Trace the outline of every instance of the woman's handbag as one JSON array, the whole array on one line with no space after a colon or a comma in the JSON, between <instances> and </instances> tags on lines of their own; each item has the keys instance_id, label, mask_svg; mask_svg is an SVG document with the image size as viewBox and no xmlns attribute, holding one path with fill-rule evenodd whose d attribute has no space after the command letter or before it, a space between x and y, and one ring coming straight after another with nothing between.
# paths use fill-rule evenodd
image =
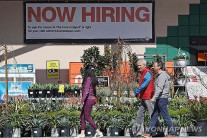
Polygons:
<instances>
[{"instance_id":1,"label":"woman's handbag","mask_svg":"<svg viewBox=\"0 0 207 138\"><path fill-rule=\"evenodd\" d=\"M96 95L95 98L95 104L98 104L98 99Z\"/></svg>"}]
</instances>

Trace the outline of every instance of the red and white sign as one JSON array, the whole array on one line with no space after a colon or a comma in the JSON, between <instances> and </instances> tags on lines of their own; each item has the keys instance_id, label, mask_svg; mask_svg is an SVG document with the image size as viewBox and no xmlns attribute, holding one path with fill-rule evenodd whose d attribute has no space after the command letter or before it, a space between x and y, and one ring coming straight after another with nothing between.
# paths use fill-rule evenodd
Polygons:
<instances>
[{"instance_id":1,"label":"red and white sign","mask_svg":"<svg viewBox=\"0 0 207 138\"><path fill-rule=\"evenodd\" d=\"M89 39L118 39L116 38L127 39L144 39L149 40L153 38L153 3L26 3L25 8L25 29L26 33L25 39Z\"/></svg>"}]
</instances>

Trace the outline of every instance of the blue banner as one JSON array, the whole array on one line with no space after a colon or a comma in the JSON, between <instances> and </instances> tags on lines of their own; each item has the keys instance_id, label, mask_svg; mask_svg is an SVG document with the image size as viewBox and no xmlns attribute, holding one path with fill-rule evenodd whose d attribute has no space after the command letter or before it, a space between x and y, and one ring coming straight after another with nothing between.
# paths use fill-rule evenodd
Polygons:
<instances>
[{"instance_id":1,"label":"blue banner","mask_svg":"<svg viewBox=\"0 0 207 138\"><path fill-rule=\"evenodd\" d=\"M33 83L31 82L9 82L8 85L8 91L9 97L12 97L20 99L27 99L28 97L28 87ZM5 84L4 82L0 82L0 103L4 103L6 99L6 91Z\"/></svg>"},{"instance_id":2,"label":"blue banner","mask_svg":"<svg viewBox=\"0 0 207 138\"><path fill-rule=\"evenodd\" d=\"M13 73L15 74L18 73L34 73L34 71L33 64L9 64L7 65L8 73L12 73L11 74ZM5 73L5 66L1 66L3 67L0 67L0 73Z\"/></svg>"}]
</instances>

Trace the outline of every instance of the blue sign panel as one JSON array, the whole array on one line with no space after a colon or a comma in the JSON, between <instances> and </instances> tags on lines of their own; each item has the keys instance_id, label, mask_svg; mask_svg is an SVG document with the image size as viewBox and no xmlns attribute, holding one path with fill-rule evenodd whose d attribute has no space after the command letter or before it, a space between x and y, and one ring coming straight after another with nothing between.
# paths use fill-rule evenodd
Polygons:
<instances>
[{"instance_id":1,"label":"blue sign panel","mask_svg":"<svg viewBox=\"0 0 207 138\"><path fill-rule=\"evenodd\" d=\"M31 82L9 82L8 85L8 91L9 97L12 97L20 99L26 99L28 96L28 87L33 83ZM4 82L0 82L0 102L3 103L5 102L6 98L6 91L5 84Z\"/></svg>"},{"instance_id":2,"label":"blue sign panel","mask_svg":"<svg viewBox=\"0 0 207 138\"><path fill-rule=\"evenodd\" d=\"M11 73L9 74L14 73L33 73L34 72L33 65L34 64L9 64L7 65L8 71L8 73ZM1 66L3 67L0 67L0 73L5 73L5 66Z\"/></svg>"}]
</instances>

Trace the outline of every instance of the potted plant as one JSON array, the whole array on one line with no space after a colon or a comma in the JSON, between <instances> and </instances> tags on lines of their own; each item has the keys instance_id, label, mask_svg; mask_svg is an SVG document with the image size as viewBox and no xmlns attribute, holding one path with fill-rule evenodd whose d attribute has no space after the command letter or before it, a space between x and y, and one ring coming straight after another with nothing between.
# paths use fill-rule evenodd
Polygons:
<instances>
[{"instance_id":1,"label":"potted plant","mask_svg":"<svg viewBox=\"0 0 207 138\"><path fill-rule=\"evenodd\" d=\"M53 84L49 83L51 84L46 84L45 89L46 93L46 97L49 98L53 97L53 93L52 88L53 88Z\"/></svg>"},{"instance_id":2,"label":"potted plant","mask_svg":"<svg viewBox=\"0 0 207 138\"><path fill-rule=\"evenodd\" d=\"M11 118L10 116L11 120L11 124L13 128L13 133L12 137L21 137L21 130L23 126L22 122L23 124L23 119L24 119L22 115L17 112L13 112L15 113L10 114Z\"/></svg>"},{"instance_id":3,"label":"potted plant","mask_svg":"<svg viewBox=\"0 0 207 138\"><path fill-rule=\"evenodd\" d=\"M69 132L69 126L70 124L68 116L63 116L65 117L60 117L62 118L58 119L58 122L60 126L60 136L63 137L68 137L69 135L70 130Z\"/></svg>"},{"instance_id":4,"label":"potted plant","mask_svg":"<svg viewBox=\"0 0 207 138\"><path fill-rule=\"evenodd\" d=\"M55 97L60 97L61 96L58 91L59 89L59 85L58 84L54 84L52 88L54 98Z\"/></svg>"},{"instance_id":5,"label":"potted plant","mask_svg":"<svg viewBox=\"0 0 207 138\"><path fill-rule=\"evenodd\" d=\"M45 98L46 96L47 85L43 84L39 84L39 88L37 92L38 93L38 97L41 98Z\"/></svg>"},{"instance_id":6,"label":"potted plant","mask_svg":"<svg viewBox=\"0 0 207 138\"><path fill-rule=\"evenodd\" d=\"M124 125L125 131L124 132L124 136L132 136L130 134L130 130L133 124L135 119L133 119L134 115L130 113L124 113L123 115Z\"/></svg>"},{"instance_id":7,"label":"potted plant","mask_svg":"<svg viewBox=\"0 0 207 138\"><path fill-rule=\"evenodd\" d=\"M88 136L94 136L96 132L95 131L93 127L87 122L86 123L85 135Z\"/></svg>"},{"instance_id":8,"label":"potted plant","mask_svg":"<svg viewBox=\"0 0 207 138\"><path fill-rule=\"evenodd\" d=\"M184 86L186 82L186 76L182 74L178 76L177 80L177 84L180 85Z\"/></svg>"},{"instance_id":9,"label":"potted plant","mask_svg":"<svg viewBox=\"0 0 207 138\"><path fill-rule=\"evenodd\" d=\"M71 85L71 90L73 94L73 95L77 96L80 95L80 87L77 85Z\"/></svg>"},{"instance_id":10,"label":"potted plant","mask_svg":"<svg viewBox=\"0 0 207 138\"><path fill-rule=\"evenodd\" d=\"M67 84L64 85L65 89L65 92L64 97L68 97L66 98L72 97L71 92L71 85Z\"/></svg>"},{"instance_id":11,"label":"potted plant","mask_svg":"<svg viewBox=\"0 0 207 138\"><path fill-rule=\"evenodd\" d=\"M76 111L71 111L69 114L69 119L71 130L70 128L71 133L71 136L77 136L78 134L78 130L80 127L80 117L81 113L82 112L78 111L74 110Z\"/></svg>"},{"instance_id":12,"label":"potted plant","mask_svg":"<svg viewBox=\"0 0 207 138\"><path fill-rule=\"evenodd\" d=\"M80 118L81 112L76 110L75 111L71 111L69 114L70 129L70 132L71 136L77 136L78 135L78 131L80 127Z\"/></svg>"},{"instance_id":13,"label":"potted plant","mask_svg":"<svg viewBox=\"0 0 207 138\"><path fill-rule=\"evenodd\" d=\"M2 124L1 125L3 129L3 137L12 137L13 131L13 127L11 123L11 116L8 115L10 114L3 114L1 117L2 121L1 122Z\"/></svg>"},{"instance_id":14,"label":"potted plant","mask_svg":"<svg viewBox=\"0 0 207 138\"><path fill-rule=\"evenodd\" d=\"M121 132L123 128L123 120L119 118L113 118L113 116L110 120L110 126L109 124L110 132L110 136L120 136L121 134Z\"/></svg>"},{"instance_id":15,"label":"potted plant","mask_svg":"<svg viewBox=\"0 0 207 138\"><path fill-rule=\"evenodd\" d=\"M108 113L108 124L107 124L109 128L110 136L120 136L122 132L123 135L124 134L122 130L124 129L124 121L122 115L123 114L119 111L115 110L111 111Z\"/></svg>"},{"instance_id":16,"label":"potted plant","mask_svg":"<svg viewBox=\"0 0 207 138\"><path fill-rule=\"evenodd\" d=\"M31 98L37 98L37 96L38 84L33 84L29 86L28 89L28 96Z\"/></svg>"},{"instance_id":17,"label":"potted plant","mask_svg":"<svg viewBox=\"0 0 207 138\"><path fill-rule=\"evenodd\" d=\"M195 102L190 105L190 110L191 118L195 120L196 123L195 124L197 128L206 128L207 126L207 115L206 117L207 111L207 103L206 105L205 101L201 100L196 102ZM207 135L207 131L205 129L201 129L200 131L195 132L195 135L198 136L205 136Z\"/></svg>"},{"instance_id":18,"label":"potted plant","mask_svg":"<svg viewBox=\"0 0 207 138\"><path fill-rule=\"evenodd\" d=\"M51 112L47 113L48 123L48 125L51 129L51 137L59 137L60 135L60 126L58 120L60 117L61 116L57 114L59 113L55 111L53 112Z\"/></svg>"},{"instance_id":19,"label":"potted plant","mask_svg":"<svg viewBox=\"0 0 207 138\"><path fill-rule=\"evenodd\" d=\"M186 53L180 54L179 54L172 59L176 61L176 65L178 66L185 67L187 63L187 60L190 58L186 55L185 54Z\"/></svg>"},{"instance_id":20,"label":"potted plant","mask_svg":"<svg viewBox=\"0 0 207 138\"><path fill-rule=\"evenodd\" d=\"M43 116L43 114L38 114L40 115L35 115L33 118L31 124L32 122L31 126L32 124L31 135L33 137L42 137L43 135L43 128L47 125L47 121Z\"/></svg>"},{"instance_id":21,"label":"potted plant","mask_svg":"<svg viewBox=\"0 0 207 138\"><path fill-rule=\"evenodd\" d=\"M107 135L107 125L108 119L107 108L106 110L105 110L102 106L98 108L102 108L100 110L102 111L98 111L99 109L97 110L96 108L96 112L92 112L92 117L93 119L99 127L101 131L101 133L102 131L104 135Z\"/></svg>"},{"instance_id":22,"label":"potted plant","mask_svg":"<svg viewBox=\"0 0 207 138\"><path fill-rule=\"evenodd\" d=\"M129 83L129 89L131 95L139 86L138 82L134 81L133 81Z\"/></svg>"},{"instance_id":23,"label":"potted plant","mask_svg":"<svg viewBox=\"0 0 207 138\"><path fill-rule=\"evenodd\" d=\"M97 88L96 92L96 96L97 96L101 104L102 103L103 103L105 98L107 101L108 99L108 98L111 94L112 92L110 88L108 87L101 87Z\"/></svg>"}]
</instances>

